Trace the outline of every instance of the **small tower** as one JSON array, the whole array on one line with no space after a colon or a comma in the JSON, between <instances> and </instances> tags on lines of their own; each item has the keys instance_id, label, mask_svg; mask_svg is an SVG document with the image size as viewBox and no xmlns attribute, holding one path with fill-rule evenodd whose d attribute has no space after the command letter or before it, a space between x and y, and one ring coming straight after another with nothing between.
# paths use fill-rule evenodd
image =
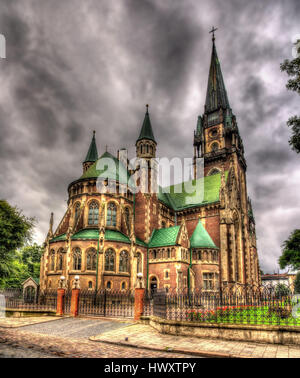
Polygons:
<instances>
[{"instance_id":1,"label":"small tower","mask_svg":"<svg viewBox=\"0 0 300 378\"><path fill-rule=\"evenodd\" d=\"M96 133L94 129L92 140L87 154L85 159L83 163L83 173L85 173L90 166L98 159L98 155L96 143L95 134Z\"/></svg>"},{"instance_id":2,"label":"small tower","mask_svg":"<svg viewBox=\"0 0 300 378\"><path fill-rule=\"evenodd\" d=\"M147 103L146 108L146 112L141 131L139 137L136 142L136 156L139 158L143 158L147 159L156 157L156 146L157 144L154 137L151 124L148 108L150 107Z\"/></svg>"},{"instance_id":3,"label":"small tower","mask_svg":"<svg viewBox=\"0 0 300 378\"><path fill-rule=\"evenodd\" d=\"M156 148L157 144L154 137L153 133L148 109L149 105L146 105L146 112L145 116L139 137L136 142L136 156L138 159L138 169L139 179L136 181L140 188L136 195L136 210L137 208L135 219L135 232L137 237L144 241L148 242L154 228L158 228L158 218L157 214L158 210L157 187L157 171L158 173L156 158Z\"/></svg>"}]
</instances>

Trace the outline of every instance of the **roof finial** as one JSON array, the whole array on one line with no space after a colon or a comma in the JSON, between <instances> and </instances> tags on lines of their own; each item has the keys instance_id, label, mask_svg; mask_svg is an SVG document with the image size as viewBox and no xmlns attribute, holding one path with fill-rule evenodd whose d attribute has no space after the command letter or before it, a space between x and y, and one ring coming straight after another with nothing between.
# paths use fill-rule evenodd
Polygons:
<instances>
[{"instance_id":1,"label":"roof finial","mask_svg":"<svg viewBox=\"0 0 300 378\"><path fill-rule=\"evenodd\" d=\"M105 147L106 149L106 153L108 149L108 145L106 145Z\"/></svg>"},{"instance_id":2,"label":"roof finial","mask_svg":"<svg viewBox=\"0 0 300 378\"><path fill-rule=\"evenodd\" d=\"M93 130L93 137L95 137L96 132L97 131Z\"/></svg>"},{"instance_id":3,"label":"roof finial","mask_svg":"<svg viewBox=\"0 0 300 378\"><path fill-rule=\"evenodd\" d=\"M211 31L208 33L212 33L212 40L214 43L215 39L215 31L219 30L217 29L219 28L216 28L213 26Z\"/></svg>"},{"instance_id":4,"label":"roof finial","mask_svg":"<svg viewBox=\"0 0 300 378\"><path fill-rule=\"evenodd\" d=\"M149 104L146 104L146 114L148 114L148 112Z\"/></svg>"}]
</instances>

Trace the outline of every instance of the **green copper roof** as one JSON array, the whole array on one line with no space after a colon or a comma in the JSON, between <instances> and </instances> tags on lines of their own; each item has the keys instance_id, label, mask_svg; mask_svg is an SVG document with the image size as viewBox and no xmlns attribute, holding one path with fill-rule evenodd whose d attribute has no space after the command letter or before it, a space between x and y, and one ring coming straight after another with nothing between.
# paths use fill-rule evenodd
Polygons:
<instances>
[{"instance_id":1,"label":"green copper roof","mask_svg":"<svg viewBox=\"0 0 300 378\"><path fill-rule=\"evenodd\" d=\"M201 221L199 219L199 221L190 239L191 247L192 248L217 248L210 236L203 226Z\"/></svg>"},{"instance_id":2,"label":"green copper roof","mask_svg":"<svg viewBox=\"0 0 300 378\"><path fill-rule=\"evenodd\" d=\"M138 141L144 139L149 139L154 141L155 143L155 140L152 129L150 118L148 111L148 107L147 109L142 127L139 137L137 140Z\"/></svg>"},{"instance_id":3,"label":"green copper roof","mask_svg":"<svg viewBox=\"0 0 300 378\"><path fill-rule=\"evenodd\" d=\"M98 240L99 236L99 229L83 229L78 232L71 237L72 240L86 239L88 240L89 239ZM122 233L118 231L112 230L107 229L106 231L105 229L105 240L109 241L113 241L122 242L129 244L131 243L130 239L125 235ZM64 240L66 240L66 234L62 234L62 235L56 237L50 240L50 242L54 242ZM137 238L136 240L136 244L145 247L148 245L141 240Z\"/></svg>"},{"instance_id":4,"label":"green copper roof","mask_svg":"<svg viewBox=\"0 0 300 378\"><path fill-rule=\"evenodd\" d=\"M66 234L64 234L66 233L62 234L51 239L50 242L63 241L67 240L66 239Z\"/></svg>"},{"instance_id":5,"label":"green copper roof","mask_svg":"<svg viewBox=\"0 0 300 378\"><path fill-rule=\"evenodd\" d=\"M108 179L116 181L124 184L128 184L129 186L134 187L134 180L130 176L129 172L127 171L125 167L118 159L108 152L105 152L79 179L88 178L96 178L101 177L104 179Z\"/></svg>"},{"instance_id":6,"label":"green copper roof","mask_svg":"<svg viewBox=\"0 0 300 378\"><path fill-rule=\"evenodd\" d=\"M93 137L87 154L85 159L84 162L94 162L98 159L98 155L96 143L95 136L95 130L93 133Z\"/></svg>"},{"instance_id":7,"label":"green copper roof","mask_svg":"<svg viewBox=\"0 0 300 378\"><path fill-rule=\"evenodd\" d=\"M99 229L85 229L78 232L71 237L72 240L85 239L98 239L99 237ZM130 239L125 235L118 231L112 230L107 230L109 229L105 230L105 240L112 241L117 241L126 243L130 243Z\"/></svg>"},{"instance_id":8,"label":"green copper roof","mask_svg":"<svg viewBox=\"0 0 300 378\"><path fill-rule=\"evenodd\" d=\"M148 246L151 248L154 247L159 247L175 245L178 235L181 226L175 226L167 228L155 229L153 232Z\"/></svg>"},{"instance_id":9,"label":"green copper roof","mask_svg":"<svg viewBox=\"0 0 300 378\"><path fill-rule=\"evenodd\" d=\"M215 43L213 41L213 47L212 51L210 68L208 82L206 99L205 110L207 112L211 112L220 108L230 108L226 90L224 82L220 64L217 54Z\"/></svg>"},{"instance_id":10,"label":"green copper roof","mask_svg":"<svg viewBox=\"0 0 300 378\"><path fill-rule=\"evenodd\" d=\"M182 183L168 187L163 188L159 188L158 198L164 203L175 210L181 210L183 209L216 202L219 201L219 194L221 183L221 174L220 173L210 176L203 177L196 180L192 180L188 182ZM228 172L227 170L225 173L225 178L227 178Z\"/></svg>"}]
</instances>

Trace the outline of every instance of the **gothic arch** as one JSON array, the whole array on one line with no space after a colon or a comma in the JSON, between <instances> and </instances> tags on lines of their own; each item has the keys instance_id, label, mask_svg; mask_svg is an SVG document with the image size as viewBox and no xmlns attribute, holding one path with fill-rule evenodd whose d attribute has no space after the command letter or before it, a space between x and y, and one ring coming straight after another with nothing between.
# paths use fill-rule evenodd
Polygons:
<instances>
[{"instance_id":1,"label":"gothic arch","mask_svg":"<svg viewBox=\"0 0 300 378\"><path fill-rule=\"evenodd\" d=\"M207 176L210 176L221 173L221 170L217 167L212 168L208 173Z\"/></svg>"}]
</instances>

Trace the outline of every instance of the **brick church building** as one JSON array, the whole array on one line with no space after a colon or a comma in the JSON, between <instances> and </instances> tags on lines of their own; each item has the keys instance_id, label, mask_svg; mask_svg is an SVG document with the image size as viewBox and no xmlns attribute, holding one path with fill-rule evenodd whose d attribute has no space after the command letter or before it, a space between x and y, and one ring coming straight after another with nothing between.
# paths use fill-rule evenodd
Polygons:
<instances>
[{"instance_id":1,"label":"brick church building","mask_svg":"<svg viewBox=\"0 0 300 378\"><path fill-rule=\"evenodd\" d=\"M132 174L121 157L120 150L117 157L107 152L98 158L95 131L85 161L84 159L82 176L68 185L68 207L55 232L53 232L53 213L51 217L49 230L45 243L45 251L41 259L40 282L41 289L58 287L60 277L64 276L67 287L72 287L75 276L79 276L81 289L102 289L123 290L135 288L137 281L137 273L141 273L145 287L153 289L158 288L201 289L209 291L236 284L245 285L261 284L256 242L255 223L250 201L247 195L246 172L247 165L244 156L244 149L237 122L230 106L213 37L212 51L204 113L198 118L193 141L194 177L191 184L202 183L203 192L191 202L187 200L188 195L183 184L176 185L166 188L159 188L158 193L134 192L128 180ZM156 156L155 128L151 124L148 106L136 145L136 156L150 163ZM101 163L110 158L118 168L114 171L100 169ZM204 177L198 177L197 158L204 158ZM116 193L103 190L107 183L108 179L116 183ZM98 185L98 178L102 179L102 191Z\"/></svg>"}]
</instances>

